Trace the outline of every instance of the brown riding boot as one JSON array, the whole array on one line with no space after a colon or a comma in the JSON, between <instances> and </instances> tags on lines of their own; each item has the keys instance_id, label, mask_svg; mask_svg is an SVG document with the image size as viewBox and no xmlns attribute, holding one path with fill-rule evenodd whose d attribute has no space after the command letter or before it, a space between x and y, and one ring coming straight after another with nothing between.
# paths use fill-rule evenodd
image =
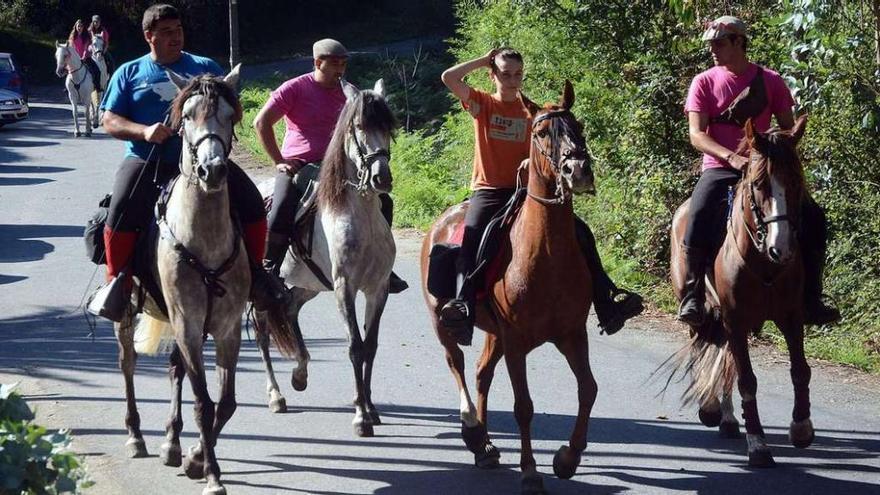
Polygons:
<instances>
[{"instance_id":1,"label":"brown riding boot","mask_svg":"<svg viewBox=\"0 0 880 495\"><path fill-rule=\"evenodd\" d=\"M840 311L833 306L826 304L823 298L823 287L824 257L822 251L808 247L803 250L804 274L804 323L810 325L822 325L834 323L841 319Z\"/></svg>"},{"instance_id":2,"label":"brown riding boot","mask_svg":"<svg viewBox=\"0 0 880 495\"><path fill-rule=\"evenodd\" d=\"M700 326L705 320L705 287L706 255L704 249L681 246L686 256L686 274L684 286L684 293L681 300L678 315L679 320L691 326Z\"/></svg>"}]
</instances>

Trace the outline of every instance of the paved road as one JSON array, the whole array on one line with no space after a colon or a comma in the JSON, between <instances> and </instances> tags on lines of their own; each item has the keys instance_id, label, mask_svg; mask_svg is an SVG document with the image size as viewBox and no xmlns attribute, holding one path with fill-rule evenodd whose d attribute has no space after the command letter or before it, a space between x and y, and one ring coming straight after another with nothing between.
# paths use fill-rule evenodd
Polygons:
<instances>
[{"instance_id":1,"label":"paved road","mask_svg":"<svg viewBox=\"0 0 880 495\"><path fill-rule=\"evenodd\" d=\"M62 105L41 103L36 97L31 120L0 131L0 382L17 381L45 425L73 428L76 450L83 454L97 483L90 494L196 494L204 485L185 479L180 470L161 466L157 457L167 411L168 388L162 358L141 358L136 379L142 422L151 458L126 459L122 379L116 368L116 346L110 325L99 321L94 339L78 308L84 292L95 282L96 271L83 255L81 228L97 200L109 189L122 145L100 132L91 139L71 139L68 109ZM320 296L304 310L303 325L313 359L308 390L296 394L287 383L292 366L279 358L275 364L292 412L273 416L266 407L262 366L254 343L244 340L237 385L239 409L222 434L217 450L227 489L236 494L306 493L315 494L479 494L518 492L518 441L510 386L503 363L499 368L490 404L490 429L503 452L501 469L478 471L458 437L457 394L416 289L390 299L383 322L373 395L386 421L371 439L355 438L351 429L353 385L343 328L330 295ZM755 472L745 466L745 442L719 439L715 432L700 426L693 411L680 409L675 399L682 387L675 383L665 397L657 397L659 385L647 380L652 370L684 341L655 321L642 320L613 337L600 336L590 321L591 359L600 387L583 464L573 480L544 479L551 493L768 493L779 494L880 493L880 388L876 379L828 366L814 366L813 419L818 430L815 444L808 450L795 450L785 440L792 402L786 359L768 351L756 356L761 409L779 467ZM533 428L539 470L550 474L554 450L567 439L576 411L574 381L560 356L546 345L529 356L529 375L537 413ZM401 239L396 270L413 284L417 284L416 239ZM196 437L187 386L184 442L189 445ZM478 351L470 349L467 363L475 362Z\"/></svg>"}]
</instances>

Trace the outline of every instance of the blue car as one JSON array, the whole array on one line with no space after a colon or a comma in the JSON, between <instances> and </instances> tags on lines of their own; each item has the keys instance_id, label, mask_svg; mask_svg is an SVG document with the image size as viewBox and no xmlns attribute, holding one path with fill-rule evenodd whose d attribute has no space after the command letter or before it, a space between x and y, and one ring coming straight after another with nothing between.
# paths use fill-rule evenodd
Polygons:
<instances>
[{"instance_id":1,"label":"blue car","mask_svg":"<svg viewBox=\"0 0 880 495\"><path fill-rule=\"evenodd\" d=\"M17 62L14 56L9 53L0 52L0 90L8 90L19 94L27 102L28 97L27 84L25 76L21 66Z\"/></svg>"}]
</instances>

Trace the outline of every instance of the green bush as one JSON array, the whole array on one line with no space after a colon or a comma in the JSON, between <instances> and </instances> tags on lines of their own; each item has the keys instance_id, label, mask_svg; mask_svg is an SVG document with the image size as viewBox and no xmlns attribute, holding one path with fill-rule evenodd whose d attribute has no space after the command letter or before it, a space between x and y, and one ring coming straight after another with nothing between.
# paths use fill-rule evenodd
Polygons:
<instances>
[{"instance_id":1,"label":"green bush","mask_svg":"<svg viewBox=\"0 0 880 495\"><path fill-rule=\"evenodd\" d=\"M68 451L71 438L66 430L51 432L42 427L31 422L34 416L31 410L21 397L13 391L15 386L0 384L0 494L45 494L78 493L92 484L87 475L80 459Z\"/></svg>"}]
</instances>

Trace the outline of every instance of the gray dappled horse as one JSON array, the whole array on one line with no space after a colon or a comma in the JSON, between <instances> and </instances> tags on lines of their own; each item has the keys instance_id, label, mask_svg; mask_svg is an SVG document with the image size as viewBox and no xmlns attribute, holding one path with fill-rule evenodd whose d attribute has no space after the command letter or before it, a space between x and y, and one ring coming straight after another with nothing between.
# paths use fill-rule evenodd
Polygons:
<instances>
[{"instance_id":1,"label":"gray dappled horse","mask_svg":"<svg viewBox=\"0 0 880 495\"><path fill-rule=\"evenodd\" d=\"M317 211L313 223L311 263L323 274L319 276L299 258L288 254L280 271L287 284L292 286L288 315L295 332L300 333L298 315L302 306L320 292L332 290L349 334L349 354L354 370L356 394L354 399L355 413L353 424L357 436L373 436L373 425L381 424L380 417L371 399L371 381L373 362L377 349L379 324L389 291L389 278L396 254L396 248L390 227L380 212L379 194L391 192L392 177L389 165L391 139L396 123L384 97L384 82L380 79L371 90L359 91L347 83L342 83L348 100L341 113L322 165L317 192ZM275 412L285 411L286 404L275 379L268 350L268 335L258 330L257 339L267 370L267 390L270 400L270 408ZM292 383L296 391L306 388L309 354L303 345L294 357L298 364L293 372ZM365 334L362 340L354 302L359 291L366 297ZM267 327L264 315L258 315L258 329Z\"/></svg>"},{"instance_id":2,"label":"gray dappled horse","mask_svg":"<svg viewBox=\"0 0 880 495\"><path fill-rule=\"evenodd\" d=\"M228 156L231 150L234 124L241 120L242 110L234 89L238 78L238 66L223 79L206 75L189 81L169 71L169 78L180 90L172 105L172 124L183 138L179 177L167 200L164 213L159 219L160 236L151 248L156 250L154 273L162 290L175 343L169 370L174 391L169 419L166 428L166 443L162 445L162 460L168 466L181 466L180 432L182 425L180 410L183 372L187 372L195 397L195 419L200 431L199 443L190 449L184 467L188 478L208 480L203 494L225 494L214 450L218 435L235 410L235 373L241 341L241 317L247 301L251 282L249 263L240 231L231 219L227 179ZM133 456L146 455L134 401L132 378L135 358L130 314L116 326L120 343L120 362L125 374L129 414L126 419L130 435L129 443ZM202 344L210 334L215 344L221 397L216 407L207 390ZM159 342L157 336L167 328L152 312L145 312L138 333L147 342ZM285 335L273 336L285 353ZM138 350L155 351L156 346L139 343Z\"/></svg>"},{"instance_id":3,"label":"gray dappled horse","mask_svg":"<svg viewBox=\"0 0 880 495\"><path fill-rule=\"evenodd\" d=\"M92 133L92 116L96 113L93 107L91 96L94 86L90 72L74 48L68 43L56 43L55 57L56 63L56 76L65 78L65 86L71 106L74 124L74 136L78 137L82 135L79 124L78 105L84 106L85 126L85 136L90 137Z\"/></svg>"}]
</instances>

